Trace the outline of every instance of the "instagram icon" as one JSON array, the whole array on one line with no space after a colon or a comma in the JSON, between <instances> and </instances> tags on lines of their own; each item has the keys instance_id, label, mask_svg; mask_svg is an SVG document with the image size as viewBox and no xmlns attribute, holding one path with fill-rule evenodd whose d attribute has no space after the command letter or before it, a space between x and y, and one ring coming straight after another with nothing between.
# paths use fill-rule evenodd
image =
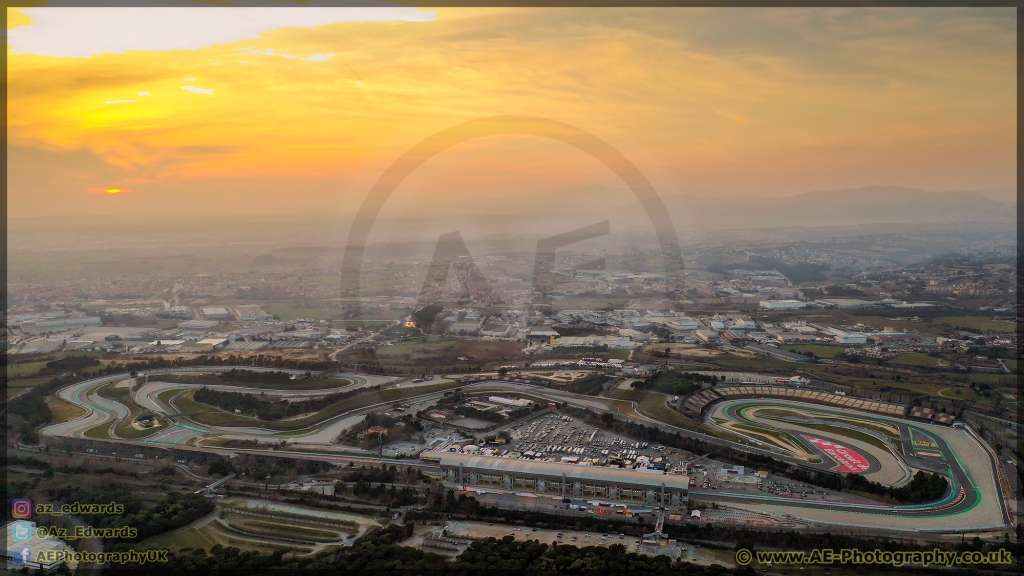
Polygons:
<instances>
[{"instance_id":1,"label":"instagram icon","mask_svg":"<svg viewBox=\"0 0 1024 576\"><path fill-rule=\"evenodd\" d=\"M19 519L27 519L31 517L32 513L32 503L30 499L14 499L12 502L12 517Z\"/></svg>"}]
</instances>

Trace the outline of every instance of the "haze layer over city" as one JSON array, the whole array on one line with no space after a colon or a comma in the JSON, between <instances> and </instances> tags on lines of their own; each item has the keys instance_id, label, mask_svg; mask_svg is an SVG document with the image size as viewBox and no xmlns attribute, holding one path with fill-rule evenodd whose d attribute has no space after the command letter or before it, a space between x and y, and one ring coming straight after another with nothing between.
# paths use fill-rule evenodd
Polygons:
<instances>
[{"instance_id":1,"label":"haze layer over city","mask_svg":"<svg viewBox=\"0 0 1024 576\"><path fill-rule=\"evenodd\" d=\"M132 574L144 564L74 554L148 550L144 570L161 574L376 573L366 562L384 557L408 574L476 570L500 557L514 573L593 563L598 573L652 570L675 574L854 574L903 568L898 562L779 560L761 553L902 545L899 550L970 554L948 564L1005 572L1007 554L1020 558L1017 327L1017 15L1011 9L269 7L8 8L7 304L5 312L8 525L7 568ZM49 504L121 502L129 512L54 517L18 508L23 500ZM51 528L128 526L137 529L69 539Z\"/></svg>"}]
</instances>

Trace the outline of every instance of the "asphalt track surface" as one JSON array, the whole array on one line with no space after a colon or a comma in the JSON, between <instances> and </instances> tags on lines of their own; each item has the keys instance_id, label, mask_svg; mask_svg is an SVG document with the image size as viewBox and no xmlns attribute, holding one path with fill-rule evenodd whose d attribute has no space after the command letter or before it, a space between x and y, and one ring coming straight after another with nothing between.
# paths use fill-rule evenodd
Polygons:
<instances>
[{"instance_id":1,"label":"asphalt track surface","mask_svg":"<svg viewBox=\"0 0 1024 576\"><path fill-rule=\"evenodd\" d=\"M871 506L860 503L817 503L787 497L788 503L781 504L778 497L767 500L763 497L730 493L726 491L714 491L715 501L753 505L753 509L768 511L782 507L794 509L790 514L806 520L860 527L880 527L921 531L977 530L999 529L1011 526L988 450L972 431L914 422L870 413L833 409L822 405L767 398L723 401L708 412L708 417L720 415L738 418L737 412L745 407L797 408L836 416L896 425L933 440L937 447L929 449L941 454L952 487L943 498L936 502L921 505ZM816 437L828 439L847 446L858 444L855 440L825 431L807 430ZM699 496L709 491L691 490L691 496ZM778 429L787 430L785 424L771 421ZM836 465L831 463L822 466L826 468Z\"/></svg>"},{"instance_id":2,"label":"asphalt track surface","mask_svg":"<svg viewBox=\"0 0 1024 576\"><path fill-rule=\"evenodd\" d=\"M846 473L855 472L865 476L868 480L899 487L911 480L912 476L911 470L900 456L891 450L883 448L860 439L820 430L795 422L759 417L758 408L798 407L797 403L786 401L775 403L752 402L745 400L717 403L706 418L710 426L720 427L714 420L725 419L733 422L746 423L784 432L797 439L802 447L821 460L821 464L808 463L809 466ZM829 415L861 420L871 420L859 414L838 412L822 409L820 404L816 410L797 409L818 424L827 424L833 428L847 428L872 437L885 444L887 439L880 433L856 427L848 422L831 419ZM863 470L842 469L839 462L814 442L811 438L828 440L847 449L866 461L868 467ZM731 433L746 435L742 429L727 428ZM823 418L815 417L822 414Z\"/></svg>"},{"instance_id":3,"label":"asphalt track surface","mask_svg":"<svg viewBox=\"0 0 1024 576\"><path fill-rule=\"evenodd\" d=\"M884 421L914 430L933 439L948 468L952 489L939 501L922 505L890 506L883 504L805 500L788 496L735 493L724 490L690 489L694 499L730 503L748 509L787 514L793 517L822 524L894 530L947 532L951 531L1004 529L1011 524L999 489L991 456L982 441L970 431L909 422L901 419L844 410L840 415ZM191 448L197 439L214 438L259 440L275 443L283 440L298 446L332 443L341 432L369 412L391 406L391 401L360 407L333 417L300 431L284 432L257 427L215 426L197 423L156 397L165 390L196 388L201 385L160 383L159 374L178 372L215 372L229 370L234 367L203 367L149 371L150 384L136 388L133 396L137 404L161 414L172 415L173 425L147 438L119 441L137 445ZM97 396L94 390L108 383L126 379L125 374L79 382L57 392L62 399L84 409L86 413L75 420L50 426L40 432L45 436L84 437L84 432L100 425L111 425L129 416L127 408L117 402ZM492 380L460 386L466 392L512 392L604 412L612 412L631 420L691 435L695 433L663 423L644 413L636 403L554 390L537 386ZM734 401L814 410L829 411L822 405L766 399ZM312 397L336 391L260 390L270 395ZM444 390L405 397L401 403L427 402L443 397ZM340 376L357 379L356 387L372 386L371 376L344 374ZM848 439L831 437L828 432L814 430L815 437L830 439L847 446L851 444ZM351 457L311 453L307 456L315 459L345 461ZM261 453L267 451L230 449L234 452ZM419 383L422 387L443 381Z\"/></svg>"}]
</instances>

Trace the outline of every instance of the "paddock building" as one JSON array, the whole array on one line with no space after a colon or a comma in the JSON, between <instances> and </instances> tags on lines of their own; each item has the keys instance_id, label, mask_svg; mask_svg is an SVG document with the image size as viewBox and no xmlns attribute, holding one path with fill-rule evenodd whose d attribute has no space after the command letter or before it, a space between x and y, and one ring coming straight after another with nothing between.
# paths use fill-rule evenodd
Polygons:
<instances>
[{"instance_id":1,"label":"paddock building","mask_svg":"<svg viewBox=\"0 0 1024 576\"><path fill-rule=\"evenodd\" d=\"M606 500L612 502L629 502L655 506L684 507L688 501L689 477L685 475L644 472L626 469L515 459L510 459L446 452L425 452L420 456L440 462L443 482L451 484L527 492L562 497Z\"/></svg>"}]
</instances>

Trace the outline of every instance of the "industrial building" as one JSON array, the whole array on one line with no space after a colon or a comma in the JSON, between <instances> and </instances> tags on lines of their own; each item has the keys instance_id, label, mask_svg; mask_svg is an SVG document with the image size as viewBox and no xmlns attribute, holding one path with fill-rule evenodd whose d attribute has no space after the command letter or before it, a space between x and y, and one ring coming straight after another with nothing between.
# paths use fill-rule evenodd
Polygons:
<instances>
[{"instance_id":1,"label":"industrial building","mask_svg":"<svg viewBox=\"0 0 1024 576\"><path fill-rule=\"evenodd\" d=\"M534 402L530 400L518 398L509 398L497 396L489 396L488 400L493 403L518 408L533 406Z\"/></svg>"},{"instance_id":2,"label":"industrial building","mask_svg":"<svg viewBox=\"0 0 1024 576\"><path fill-rule=\"evenodd\" d=\"M5 528L6 536L5 558L4 565L10 574L25 568L47 571L56 570L65 561L54 559L47 559L46 554L61 551L69 552L74 550L62 540L40 535L37 531L37 523L29 521L17 520L7 524Z\"/></svg>"},{"instance_id":3,"label":"industrial building","mask_svg":"<svg viewBox=\"0 0 1024 576\"><path fill-rule=\"evenodd\" d=\"M875 306L874 302L851 298L830 298L828 299L823 299L818 301L819 303L829 307L841 309L846 309L863 308Z\"/></svg>"},{"instance_id":4,"label":"industrial building","mask_svg":"<svg viewBox=\"0 0 1024 576\"><path fill-rule=\"evenodd\" d=\"M421 454L421 458L439 461L444 482L461 486L489 487L501 490L523 491L567 498L591 498L616 502L634 502L652 506L685 507L688 501L689 477L685 475L643 472L627 469L480 456L469 454L430 451Z\"/></svg>"},{"instance_id":5,"label":"industrial building","mask_svg":"<svg viewBox=\"0 0 1024 576\"><path fill-rule=\"evenodd\" d=\"M713 330L704 329L700 329L696 331L696 337L700 340L706 343L714 343L719 342L721 338L718 333Z\"/></svg>"},{"instance_id":6,"label":"industrial building","mask_svg":"<svg viewBox=\"0 0 1024 576\"><path fill-rule=\"evenodd\" d=\"M203 316L208 319L230 319L233 315L223 306L205 306L201 308Z\"/></svg>"},{"instance_id":7,"label":"industrial building","mask_svg":"<svg viewBox=\"0 0 1024 576\"><path fill-rule=\"evenodd\" d=\"M763 300L759 304L761 308L769 310L784 310L801 309L807 307L807 303L797 300Z\"/></svg>"},{"instance_id":8,"label":"industrial building","mask_svg":"<svg viewBox=\"0 0 1024 576\"><path fill-rule=\"evenodd\" d=\"M258 305L236 305L234 309L237 319L241 321L265 321L272 320L273 316L267 313Z\"/></svg>"},{"instance_id":9,"label":"industrial building","mask_svg":"<svg viewBox=\"0 0 1024 576\"><path fill-rule=\"evenodd\" d=\"M216 337L214 338L207 338L181 345L179 349L183 352L210 352L222 349L229 341L224 338Z\"/></svg>"},{"instance_id":10,"label":"industrial building","mask_svg":"<svg viewBox=\"0 0 1024 576\"><path fill-rule=\"evenodd\" d=\"M178 327L184 329L192 329L203 330L215 327L220 323L216 320L201 320L197 319L195 320L190 320L178 323Z\"/></svg>"},{"instance_id":11,"label":"industrial building","mask_svg":"<svg viewBox=\"0 0 1024 576\"><path fill-rule=\"evenodd\" d=\"M24 323L19 326L22 332L31 335L35 335L58 332L90 326L101 326L103 321L98 317L83 316L57 319L47 319Z\"/></svg>"}]
</instances>

